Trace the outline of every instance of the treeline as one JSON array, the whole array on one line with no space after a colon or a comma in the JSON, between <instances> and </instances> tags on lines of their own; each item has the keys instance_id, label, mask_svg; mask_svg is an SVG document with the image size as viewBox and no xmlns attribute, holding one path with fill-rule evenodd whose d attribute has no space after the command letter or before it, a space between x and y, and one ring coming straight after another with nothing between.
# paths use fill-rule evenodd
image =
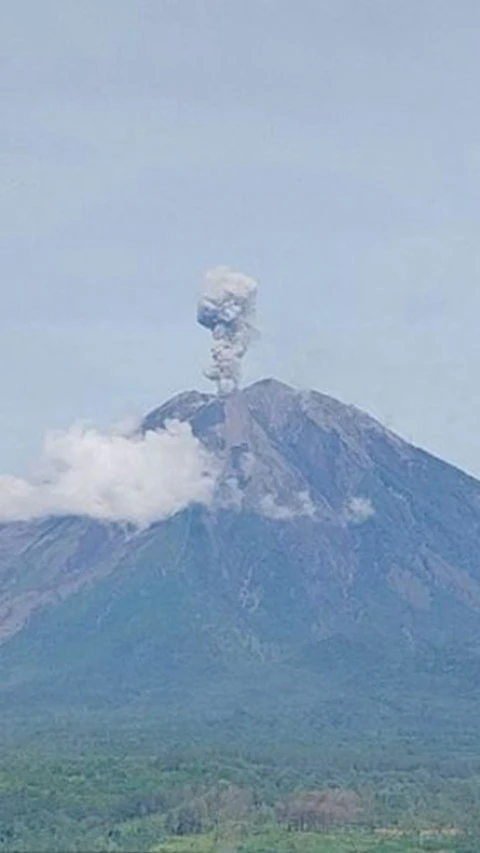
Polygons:
<instances>
[{"instance_id":1,"label":"treeline","mask_svg":"<svg viewBox=\"0 0 480 853\"><path fill-rule=\"evenodd\" d=\"M224 781L203 793L195 795L177 808L166 811L165 828L170 835L189 835L214 831L223 827L250 828L268 825L295 831L316 831L337 826L343 827L362 821L363 804L359 795L352 791L333 790L305 791L296 792L272 805L260 799L252 789L240 787Z\"/></svg>"},{"instance_id":2,"label":"treeline","mask_svg":"<svg viewBox=\"0 0 480 853\"><path fill-rule=\"evenodd\" d=\"M234 744L215 747L203 737L195 742L163 740L152 731L126 728L101 738L92 732L86 738L42 740L42 749L39 753L37 734L0 754L0 851L8 851L127 850L149 851L161 838L192 836L202 835L243 837L252 832L276 831L294 834L352 827L361 832L396 826L402 833L426 828L455 826L464 835L480 838L480 760L469 744L462 753L447 750L444 744L434 744L431 751L393 742L389 745L355 744L324 742L302 749L272 737L266 745L252 745L248 753Z\"/></svg>"}]
</instances>

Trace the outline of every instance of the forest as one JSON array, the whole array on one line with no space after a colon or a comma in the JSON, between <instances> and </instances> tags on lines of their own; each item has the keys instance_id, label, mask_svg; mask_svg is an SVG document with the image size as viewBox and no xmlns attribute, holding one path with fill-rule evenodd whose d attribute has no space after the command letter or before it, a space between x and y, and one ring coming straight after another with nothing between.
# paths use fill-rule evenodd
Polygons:
<instances>
[{"instance_id":1,"label":"forest","mask_svg":"<svg viewBox=\"0 0 480 853\"><path fill-rule=\"evenodd\" d=\"M187 731L163 722L135 717L71 719L67 716L23 725L5 719L0 768L0 851L49 851L152 851L171 853L219 851L317 853L369 853L413 853L420 850L477 853L480 848L480 760L467 740L461 745L393 740L328 737L300 745L283 739L278 732L265 730L263 739L255 726L248 746L248 728L225 724Z\"/></svg>"}]
</instances>

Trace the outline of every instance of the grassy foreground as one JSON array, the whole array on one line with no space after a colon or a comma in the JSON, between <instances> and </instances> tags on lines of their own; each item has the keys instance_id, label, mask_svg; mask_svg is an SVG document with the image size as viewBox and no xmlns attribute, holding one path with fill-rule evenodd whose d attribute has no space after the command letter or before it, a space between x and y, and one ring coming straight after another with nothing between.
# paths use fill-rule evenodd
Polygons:
<instances>
[{"instance_id":1,"label":"grassy foreground","mask_svg":"<svg viewBox=\"0 0 480 853\"><path fill-rule=\"evenodd\" d=\"M472 846L462 837L448 831L423 831L415 834L403 833L399 830L388 828L371 832L363 831L345 831L318 833L273 831L253 835L242 840L230 837L218 838L211 836L192 836L181 838L174 838L161 842L152 848L152 853L426 853L426 851L441 853L478 853L478 847Z\"/></svg>"}]
</instances>

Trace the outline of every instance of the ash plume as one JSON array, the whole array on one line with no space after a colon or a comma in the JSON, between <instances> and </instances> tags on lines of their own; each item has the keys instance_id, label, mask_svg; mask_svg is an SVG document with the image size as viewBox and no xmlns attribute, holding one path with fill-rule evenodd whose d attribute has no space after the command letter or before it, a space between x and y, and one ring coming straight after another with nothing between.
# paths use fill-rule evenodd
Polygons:
<instances>
[{"instance_id":1,"label":"ash plume","mask_svg":"<svg viewBox=\"0 0 480 853\"><path fill-rule=\"evenodd\" d=\"M204 291L198 303L197 317L199 324L212 331L213 342L211 351L212 359L211 364L205 372L207 378L216 383L218 394L224 396L236 390L240 381L242 360L255 334L255 322L257 283L252 279L241 273L235 272L226 267L218 267L206 272Z\"/></svg>"}]
</instances>

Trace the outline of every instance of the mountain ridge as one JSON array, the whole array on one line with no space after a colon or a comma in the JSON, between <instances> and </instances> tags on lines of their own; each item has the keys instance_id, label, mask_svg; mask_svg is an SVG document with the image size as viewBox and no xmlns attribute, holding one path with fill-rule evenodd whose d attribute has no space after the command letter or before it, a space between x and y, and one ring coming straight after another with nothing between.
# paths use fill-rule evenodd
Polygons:
<instances>
[{"instance_id":1,"label":"mountain ridge","mask_svg":"<svg viewBox=\"0 0 480 853\"><path fill-rule=\"evenodd\" d=\"M160 429L171 419L189 421L194 434L220 464L217 486L210 506L194 506L145 530L79 518L50 519L0 527L0 635L3 639L0 700L8 704L28 695L31 701L58 701L59 691L72 702L129 701L134 694L159 703L161 694L175 695L194 684L200 698L210 678L227 680L225 703L236 703L235 673L242 684L254 679L257 693L268 705L276 678L313 678L317 688L338 696L352 690L355 670L378 686L384 680L396 696L405 684L418 698L422 677L450 692L459 689L454 669L447 678L442 668L446 659L458 661L459 672L470 672L468 690L476 692L480 670L479 626L480 602L480 482L401 439L364 413L317 392L297 391L275 380L264 380L225 398L187 391L148 414L140 430Z\"/></svg>"}]
</instances>

